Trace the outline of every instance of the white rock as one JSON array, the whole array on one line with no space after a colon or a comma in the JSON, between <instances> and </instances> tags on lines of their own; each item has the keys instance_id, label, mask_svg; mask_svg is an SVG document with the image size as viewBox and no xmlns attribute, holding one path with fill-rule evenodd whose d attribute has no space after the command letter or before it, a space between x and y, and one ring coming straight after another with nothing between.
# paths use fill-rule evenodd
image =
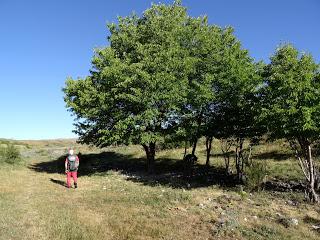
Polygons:
<instances>
[{"instance_id":1,"label":"white rock","mask_svg":"<svg viewBox=\"0 0 320 240\"><path fill-rule=\"evenodd\" d=\"M200 202L199 207L203 209L204 208L205 208L204 204L202 202L201 204Z\"/></svg>"},{"instance_id":2,"label":"white rock","mask_svg":"<svg viewBox=\"0 0 320 240\"><path fill-rule=\"evenodd\" d=\"M292 224L292 225L297 226L299 222L298 221L297 219L294 218L290 219L290 220Z\"/></svg>"}]
</instances>

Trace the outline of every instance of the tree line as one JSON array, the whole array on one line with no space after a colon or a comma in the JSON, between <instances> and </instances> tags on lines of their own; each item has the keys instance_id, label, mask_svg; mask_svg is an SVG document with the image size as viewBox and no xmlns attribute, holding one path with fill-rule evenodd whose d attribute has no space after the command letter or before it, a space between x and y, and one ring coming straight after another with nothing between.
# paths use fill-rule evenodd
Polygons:
<instances>
[{"instance_id":1,"label":"tree line","mask_svg":"<svg viewBox=\"0 0 320 240\"><path fill-rule=\"evenodd\" d=\"M109 46L95 50L89 77L76 79L68 78L64 90L66 106L75 116L75 131L78 135L80 142L103 147L115 144L140 144L146 152L148 171L153 172L157 146L167 142L184 144L193 148L191 154L195 155L198 140L204 136L206 140L207 165L209 165L213 138L220 139L226 156L226 170L229 166L227 158L231 143L235 148L236 170L240 180L242 176L245 154L249 154L244 147L244 141L249 140L252 145L257 143L263 135L271 139L286 139L294 151L302 171L307 181L307 189L310 201L319 201L315 188L317 172L312 152L314 144L319 140L320 126L320 67L310 54L300 53L293 45L285 44L277 48L271 57L269 63L255 62L234 34L233 28L209 24L207 16L194 18L187 14L187 10L179 0L170 5L154 4L140 16L133 14L127 17L119 17L118 22L109 24Z\"/></svg>"}]
</instances>

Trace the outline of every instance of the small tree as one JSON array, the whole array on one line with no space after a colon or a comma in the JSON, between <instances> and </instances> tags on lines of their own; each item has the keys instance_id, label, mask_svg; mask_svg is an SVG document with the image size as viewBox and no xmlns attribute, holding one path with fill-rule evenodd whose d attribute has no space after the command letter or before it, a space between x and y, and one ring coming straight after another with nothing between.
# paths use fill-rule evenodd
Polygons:
<instances>
[{"instance_id":1,"label":"small tree","mask_svg":"<svg viewBox=\"0 0 320 240\"><path fill-rule=\"evenodd\" d=\"M255 64L246 50L241 49L240 43L230 34L225 33L224 42L229 46L222 54L220 66L220 76L215 86L216 96L215 104L212 108L211 119L207 128L212 127L207 136L214 136L220 139L233 140L222 142L223 149L230 149L230 142L235 149L235 163L237 172L238 180L242 182L244 171L244 161L243 152L245 139L255 137L261 134L261 131L257 124L257 116L259 111L258 96L258 89L261 84L261 78L259 74L261 70L261 64ZM225 151L226 171L229 172L229 151Z\"/></svg>"},{"instance_id":2,"label":"small tree","mask_svg":"<svg viewBox=\"0 0 320 240\"><path fill-rule=\"evenodd\" d=\"M206 119L211 105L213 104L215 97L214 85L217 80L217 71L219 71L217 67L221 51L224 51L222 37L224 31L225 30L215 25L209 25L206 17L193 22L192 25L193 31L188 32L185 37L190 58L193 67L192 68L188 75L188 80L187 99L186 103L182 106L181 119L179 126L184 133L187 142L190 142L192 146L192 150L191 154L195 155L197 145L199 138L203 136Z\"/></svg>"},{"instance_id":3,"label":"small tree","mask_svg":"<svg viewBox=\"0 0 320 240\"><path fill-rule=\"evenodd\" d=\"M202 42L201 47L196 48L197 51L191 53L198 58L195 70L189 79L188 103L185 107L183 116L187 116L185 127L192 135L191 140L193 144L192 153L194 155L196 148L198 139L204 135L206 138L206 165L209 166L210 162L210 156L214 137L228 128L230 135L239 135L237 128L248 128L252 120L247 117L248 114L252 118L252 97L260 79L255 65L247 50L242 49L240 41L236 38L231 27L221 28L215 26L206 28L207 33L202 35L204 40L197 42ZM235 125L237 129L232 129ZM247 129L242 131L248 132Z\"/></svg>"},{"instance_id":4,"label":"small tree","mask_svg":"<svg viewBox=\"0 0 320 240\"><path fill-rule=\"evenodd\" d=\"M315 190L316 168L312 155L312 144L319 139L320 131L320 84L319 65L317 65L311 55L307 54L301 54L291 45L284 45L277 49L275 53L271 58L271 63L266 66L264 74L265 80L265 85L261 92L263 100L263 117L265 121L272 138L275 139L283 138L287 139L295 153L302 171L307 181L307 193L311 202L318 202L319 198Z\"/></svg>"}]
</instances>

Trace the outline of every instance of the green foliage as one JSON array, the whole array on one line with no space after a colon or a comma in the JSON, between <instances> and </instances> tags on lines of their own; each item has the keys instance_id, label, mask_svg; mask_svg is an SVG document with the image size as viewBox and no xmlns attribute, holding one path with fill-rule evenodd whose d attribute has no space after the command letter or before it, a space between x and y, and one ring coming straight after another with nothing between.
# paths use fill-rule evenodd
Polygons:
<instances>
[{"instance_id":1,"label":"green foliage","mask_svg":"<svg viewBox=\"0 0 320 240\"><path fill-rule=\"evenodd\" d=\"M229 64L224 64L225 66L224 74L228 73L228 69L233 69L230 73L223 77L219 78L217 90L218 99L216 108L213 116L211 125L215 125L219 127L212 133L219 138L238 138L242 139L246 138L250 138L262 135L264 131L259 124L257 116L259 115L260 109L260 105L258 99L258 89L262 82L260 74L263 63L255 64L246 51L242 50L236 43L232 50L232 59Z\"/></svg>"},{"instance_id":2,"label":"green foliage","mask_svg":"<svg viewBox=\"0 0 320 240\"><path fill-rule=\"evenodd\" d=\"M20 152L18 148L11 144L10 144L6 146L8 147L0 147L0 162L5 162L9 164L16 164L20 162L21 160L21 156Z\"/></svg>"},{"instance_id":3,"label":"green foliage","mask_svg":"<svg viewBox=\"0 0 320 240\"><path fill-rule=\"evenodd\" d=\"M284 138L291 139L304 138L311 142L318 138L320 131L320 68L315 62L311 55L305 53L301 54L291 45L284 45L279 48L271 58L271 63L265 67L264 76L266 81L265 85L262 89L261 94L263 98L263 116L270 132L273 138Z\"/></svg>"},{"instance_id":4,"label":"green foliage","mask_svg":"<svg viewBox=\"0 0 320 240\"><path fill-rule=\"evenodd\" d=\"M77 116L76 131L81 141L101 146L109 145L115 143L130 143L147 144L160 141L174 122L174 117L185 101L187 90L188 73L192 70L192 60L188 55L185 37L186 31L191 31L192 27L185 27L197 20L188 17L185 8L177 3L173 5L154 5L149 9L145 11L142 17L134 15L119 19L119 24L109 24L110 36L109 35L110 46L102 49L97 49L92 61L93 67L91 75L84 79L68 79L64 88L66 105Z\"/></svg>"},{"instance_id":5,"label":"green foliage","mask_svg":"<svg viewBox=\"0 0 320 240\"><path fill-rule=\"evenodd\" d=\"M245 239L263 240L264 239L279 239L279 235L280 233L278 229L273 226L263 225L255 225L253 228L241 227L240 231Z\"/></svg>"},{"instance_id":6,"label":"green foliage","mask_svg":"<svg viewBox=\"0 0 320 240\"><path fill-rule=\"evenodd\" d=\"M250 191L259 191L262 189L262 185L265 181L266 176L268 172L267 169L267 165L265 161L261 160L262 161L255 160L251 160L249 164L247 164L245 172L246 176L246 180L245 182L246 188Z\"/></svg>"},{"instance_id":7,"label":"green foliage","mask_svg":"<svg viewBox=\"0 0 320 240\"><path fill-rule=\"evenodd\" d=\"M275 54L271 57L271 63L265 68L264 75L266 80L265 85L262 89L261 94L263 101L262 119L265 120L272 138L286 138L295 152L303 173L308 183L307 186L309 200L315 202L319 201L315 188L315 181L317 178L317 171L312 156L312 144L319 139L320 131L320 67L309 54L300 54L292 45L285 45L276 50Z\"/></svg>"},{"instance_id":8,"label":"green foliage","mask_svg":"<svg viewBox=\"0 0 320 240\"><path fill-rule=\"evenodd\" d=\"M185 146L185 142L181 139L179 138L175 135L170 134L165 136L164 137L163 141L158 143L157 148L157 150L164 150L168 149L183 148Z\"/></svg>"}]
</instances>

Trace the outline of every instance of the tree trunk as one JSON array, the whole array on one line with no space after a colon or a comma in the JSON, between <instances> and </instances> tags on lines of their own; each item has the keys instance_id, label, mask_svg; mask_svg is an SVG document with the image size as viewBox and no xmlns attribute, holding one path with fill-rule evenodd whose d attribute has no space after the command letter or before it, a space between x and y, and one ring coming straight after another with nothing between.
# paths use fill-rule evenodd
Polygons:
<instances>
[{"instance_id":1,"label":"tree trunk","mask_svg":"<svg viewBox=\"0 0 320 240\"><path fill-rule=\"evenodd\" d=\"M307 181L306 194L306 196L310 202L319 202L319 197L315 190L317 183L316 185L317 174L312 157L312 153L311 146L310 142L306 139L302 138L297 138L298 142L300 146L300 152L295 140L293 140L289 141L290 144L292 149L295 150L296 156L298 160L301 169Z\"/></svg>"},{"instance_id":2,"label":"tree trunk","mask_svg":"<svg viewBox=\"0 0 320 240\"><path fill-rule=\"evenodd\" d=\"M197 146L198 138L196 138L193 143L192 154L193 155L195 155L196 148Z\"/></svg>"},{"instance_id":3,"label":"tree trunk","mask_svg":"<svg viewBox=\"0 0 320 240\"><path fill-rule=\"evenodd\" d=\"M151 142L150 144L149 142L149 146L145 144L142 145L146 153L147 161L147 170L149 174L153 174L154 172L155 153L155 148L156 144L153 142Z\"/></svg>"},{"instance_id":4,"label":"tree trunk","mask_svg":"<svg viewBox=\"0 0 320 240\"><path fill-rule=\"evenodd\" d=\"M195 138L193 144L192 155L195 155L195 153L199 137L201 123L202 121L202 112L200 112L200 114L197 119L197 124L198 124Z\"/></svg>"},{"instance_id":5,"label":"tree trunk","mask_svg":"<svg viewBox=\"0 0 320 240\"><path fill-rule=\"evenodd\" d=\"M318 195L315 190L315 170L312 157L311 147L312 146L308 145L308 151L307 160L309 164L308 165L309 176L308 187L308 192L309 200L312 202L319 202L319 198Z\"/></svg>"},{"instance_id":6,"label":"tree trunk","mask_svg":"<svg viewBox=\"0 0 320 240\"><path fill-rule=\"evenodd\" d=\"M229 175L231 173L230 168L230 157L228 154L225 158L225 170L227 175Z\"/></svg>"},{"instance_id":7,"label":"tree trunk","mask_svg":"<svg viewBox=\"0 0 320 240\"><path fill-rule=\"evenodd\" d=\"M229 151L232 145L228 140L220 139L220 141L221 151L222 151L225 163L225 167L226 175L229 175L230 173L230 155Z\"/></svg>"},{"instance_id":8,"label":"tree trunk","mask_svg":"<svg viewBox=\"0 0 320 240\"><path fill-rule=\"evenodd\" d=\"M239 164L239 150L237 145L236 149L235 158L235 162L237 174L237 178L239 181L239 171L240 173Z\"/></svg>"},{"instance_id":9,"label":"tree trunk","mask_svg":"<svg viewBox=\"0 0 320 240\"><path fill-rule=\"evenodd\" d=\"M242 139L238 139L237 143L236 152L236 163L237 177L239 182L242 182L243 178L243 169L242 158L243 144L244 140Z\"/></svg>"},{"instance_id":10,"label":"tree trunk","mask_svg":"<svg viewBox=\"0 0 320 240\"><path fill-rule=\"evenodd\" d=\"M210 157L212 146L213 137L211 136L209 137L207 137L206 140L206 166L209 167L210 165Z\"/></svg>"},{"instance_id":11,"label":"tree trunk","mask_svg":"<svg viewBox=\"0 0 320 240\"><path fill-rule=\"evenodd\" d=\"M186 156L187 152L187 146L188 142L186 139L185 144L184 153L183 160Z\"/></svg>"}]
</instances>

